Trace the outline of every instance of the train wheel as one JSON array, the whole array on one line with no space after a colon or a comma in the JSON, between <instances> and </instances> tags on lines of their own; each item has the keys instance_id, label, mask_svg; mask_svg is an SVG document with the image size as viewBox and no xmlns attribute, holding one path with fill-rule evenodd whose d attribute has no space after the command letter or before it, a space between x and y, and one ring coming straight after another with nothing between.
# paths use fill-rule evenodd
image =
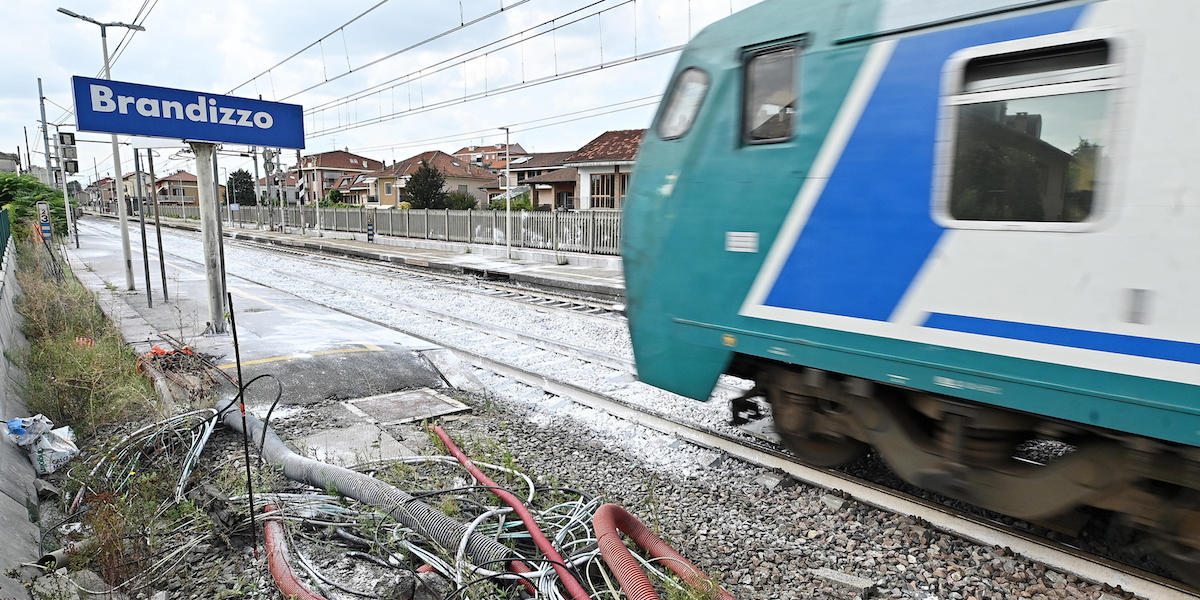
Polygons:
<instances>
[{"instance_id":1,"label":"train wheel","mask_svg":"<svg viewBox=\"0 0 1200 600\"><path fill-rule=\"evenodd\" d=\"M826 404L825 408L819 408L817 399L793 395L774 388L768 395L771 400L776 432L781 436L785 445L805 463L823 467L836 467L856 460L866 452L867 446L857 440L828 431L820 431L819 424L825 411L838 410Z\"/></svg>"}]
</instances>

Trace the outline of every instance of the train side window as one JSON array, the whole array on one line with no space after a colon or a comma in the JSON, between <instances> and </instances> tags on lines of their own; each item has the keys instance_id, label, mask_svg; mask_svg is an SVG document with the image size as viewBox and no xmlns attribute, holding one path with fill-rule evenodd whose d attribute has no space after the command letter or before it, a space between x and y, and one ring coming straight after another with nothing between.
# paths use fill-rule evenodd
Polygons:
<instances>
[{"instance_id":1,"label":"train side window","mask_svg":"<svg viewBox=\"0 0 1200 600\"><path fill-rule=\"evenodd\" d=\"M665 140L676 139L687 133L695 119L709 87L709 77L705 71L695 67L689 67L680 73L670 91L666 105L657 125L658 136Z\"/></svg>"},{"instance_id":2,"label":"train side window","mask_svg":"<svg viewBox=\"0 0 1200 600\"><path fill-rule=\"evenodd\" d=\"M743 140L749 144L777 143L791 139L793 132L793 122L797 110L798 92L796 79L798 50L795 44L783 47L776 47L749 54L745 63L743 93Z\"/></svg>"},{"instance_id":3,"label":"train side window","mask_svg":"<svg viewBox=\"0 0 1200 600\"><path fill-rule=\"evenodd\" d=\"M1096 190L1105 175L1105 157L1109 150L1112 96L1117 85L1117 72L1107 40L1092 40L1056 46L1029 49L966 59L952 95L947 99L950 138L943 163L949 163L949 181L944 183L941 217L958 226L971 227L989 223L999 226L1035 223L1081 223L1093 216Z\"/></svg>"}]
</instances>

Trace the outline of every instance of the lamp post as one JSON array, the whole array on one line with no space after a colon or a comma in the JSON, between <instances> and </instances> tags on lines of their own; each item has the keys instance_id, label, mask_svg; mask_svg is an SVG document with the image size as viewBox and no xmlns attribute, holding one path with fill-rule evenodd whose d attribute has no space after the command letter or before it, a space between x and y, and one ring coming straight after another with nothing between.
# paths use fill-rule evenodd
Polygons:
<instances>
[{"instance_id":1,"label":"lamp post","mask_svg":"<svg viewBox=\"0 0 1200 600\"><path fill-rule=\"evenodd\" d=\"M57 11L69 17L75 18L99 26L100 30L104 63L104 71L105 79L111 79L111 68L107 42L106 31L108 27L118 27L130 29L136 31L145 31L145 28L139 25L116 22L103 23L91 18L60 7ZM131 259L131 255L126 208L123 201L118 211L127 290L135 290L135 285ZM119 178L122 172L117 137L114 133L111 137L114 173Z\"/></svg>"},{"instance_id":2,"label":"lamp post","mask_svg":"<svg viewBox=\"0 0 1200 600\"><path fill-rule=\"evenodd\" d=\"M511 197L510 174L509 135L509 127L500 127L505 133L505 175L504 186L506 202L506 218L505 222L506 246L506 251L508 259L512 260L511 245Z\"/></svg>"}]
</instances>

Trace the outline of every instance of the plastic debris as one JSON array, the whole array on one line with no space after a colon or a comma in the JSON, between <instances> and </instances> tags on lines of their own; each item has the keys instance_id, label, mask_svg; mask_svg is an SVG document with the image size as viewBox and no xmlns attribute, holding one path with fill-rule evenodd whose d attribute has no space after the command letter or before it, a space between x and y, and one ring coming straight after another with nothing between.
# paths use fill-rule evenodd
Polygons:
<instances>
[{"instance_id":1,"label":"plastic debris","mask_svg":"<svg viewBox=\"0 0 1200 600\"><path fill-rule=\"evenodd\" d=\"M52 474L79 453L75 440L75 435L69 426L53 429L53 422L43 415L39 414L32 417L13 419L6 422L10 439L26 449L38 475Z\"/></svg>"},{"instance_id":2,"label":"plastic debris","mask_svg":"<svg viewBox=\"0 0 1200 600\"><path fill-rule=\"evenodd\" d=\"M8 436L20 446L25 447L35 442L39 436L53 429L54 423L40 413L32 417L11 419L6 422L8 429Z\"/></svg>"}]
</instances>

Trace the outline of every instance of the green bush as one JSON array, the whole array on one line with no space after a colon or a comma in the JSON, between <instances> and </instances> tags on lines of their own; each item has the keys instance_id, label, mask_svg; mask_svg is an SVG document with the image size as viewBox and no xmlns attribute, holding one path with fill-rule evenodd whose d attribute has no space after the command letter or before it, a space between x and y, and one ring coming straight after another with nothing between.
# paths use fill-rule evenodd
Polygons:
<instances>
[{"instance_id":1,"label":"green bush","mask_svg":"<svg viewBox=\"0 0 1200 600\"><path fill-rule=\"evenodd\" d=\"M55 235L61 236L67 234L67 225L62 192L42 183L30 175L18 175L14 173L0 173L0 208L7 208L12 222L13 235L19 240L25 239L31 232L31 227L36 219L36 204L40 201L45 201L50 205L53 230ZM72 200L71 204L74 206L78 204Z\"/></svg>"},{"instance_id":2,"label":"green bush","mask_svg":"<svg viewBox=\"0 0 1200 600\"><path fill-rule=\"evenodd\" d=\"M449 209L458 210L465 210L477 208L478 202L476 198L468 193L456 191L448 194L447 201Z\"/></svg>"},{"instance_id":3,"label":"green bush","mask_svg":"<svg viewBox=\"0 0 1200 600\"><path fill-rule=\"evenodd\" d=\"M534 210L530 200L530 194L524 194L511 200L511 210ZM488 210L506 210L506 201L503 199L493 199L488 206Z\"/></svg>"}]
</instances>

